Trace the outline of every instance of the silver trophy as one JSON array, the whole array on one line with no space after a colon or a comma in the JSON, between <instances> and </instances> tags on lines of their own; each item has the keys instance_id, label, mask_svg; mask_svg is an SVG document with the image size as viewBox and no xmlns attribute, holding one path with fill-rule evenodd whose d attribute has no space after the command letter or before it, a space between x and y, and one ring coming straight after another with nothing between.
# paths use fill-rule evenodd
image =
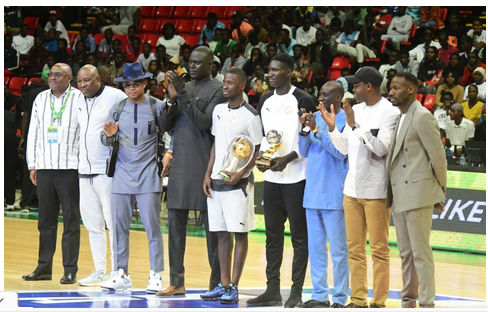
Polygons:
<instances>
[{"instance_id":1,"label":"silver trophy","mask_svg":"<svg viewBox=\"0 0 488 312\"><path fill-rule=\"evenodd\" d=\"M272 155L278 151L283 141L283 133L276 130L271 130L267 132L266 139L267 141L270 145L270 147L266 150L262 156L262 158L256 161L256 164L268 167L272 166L271 165Z\"/></svg>"},{"instance_id":2,"label":"silver trophy","mask_svg":"<svg viewBox=\"0 0 488 312\"><path fill-rule=\"evenodd\" d=\"M250 162L255 151L255 147L253 141L247 136L244 135L235 137L229 145L227 149L226 154L223 161L223 166L222 170L218 173L222 178L227 180L230 179L230 176L224 172L239 172L243 170Z\"/></svg>"}]
</instances>

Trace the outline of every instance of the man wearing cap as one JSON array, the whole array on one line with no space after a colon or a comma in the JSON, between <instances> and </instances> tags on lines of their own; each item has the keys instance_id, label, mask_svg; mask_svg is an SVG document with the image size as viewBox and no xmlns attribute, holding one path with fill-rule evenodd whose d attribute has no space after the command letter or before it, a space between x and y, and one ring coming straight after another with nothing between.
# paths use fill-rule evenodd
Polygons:
<instances>
[{"instance_id":1,"label":"man wearing cap","mask_svg":"<svg viewBox=\"0 0 488 312\"><path fill-rule=\"evenodd\" d=\"M214 289L220 281L220 270L217 251L218 241L216 233L209 232L207 209L207 201L202 187L209 159L213 141L210 129L212 125L212 113L215 106L225 102L222 91L222 83L215 79L211 79L211 70L213 62L213 52L207 47L202 46L194 49L189 58L190 74L193 80L185 84L179 75L174 71L167 71L169 99L167 102L166 131L174 130L172 155L165 156L166 159L172 157L167 196L170 279L170 286L156 295L161 296L167 296L182 295L186 294L185 283L184 255L186 247L186 227L190 210L199 211L202 217L206 232L208 259L211 269L209 289Z\"/></svg>"},{"instance_id":2,"label":"man wearing cap","mask_svg":"<svg viewBox=\"0 0 488 312\"><path fill-rule=\"evenodd\" d=\"M464 109L462 105L458 103L456 103L451 106L450 115L450 119L446 123L446 136L447 140L446 145L449 146L454 146L454 153L457 158L459 158L463 152L465 155L465 141L474 139L475 127L474 122L464 117L463 113Z\"/></svg>"},{"instance_id":3,"label":"man wearing cap","mask_svg":"<svg viewBox=\"0 0 488 312\"><path fill-rule=\"evenodd\" d=\"M49 20L46 24L44 28L44 31L46 35L50 28L51 29L55 29L57 33L56 39L62 38L66 39L67 43L67 48L71 47L70 46L69 42L70 42L67 31L64 25L58 18L58 13L56 10L52 10L50 11L49 12Z\"/></svg>"},{"instance_id":4,"label":"man wearing cap","mask_svg":"<svg viewBox=\"0 0 488 312\"><path fill-rule=\"evenodd\" d=\"M351 303L346 306L352 308L368 306L367 298L368 292L366 256L366 250L365 245L368 232L373 261L373 288L374 294L370 304L371 308L385 307L389 289L389 259L388 232L390 221L390 210L385 210L387 190L387 173L385 167L385 163L392 139L393 132L399 113L398 109L393 107L391 103L380 95L380 87L383 77L374 67L364 66L357 71L354 76L345 76L348 83L354 85L354 96L358 103L352 107L345 101L343 107L346 114L347 125L341 134L335 125L335 113L331 105L331 112L322 111L322 115L328 125L331 139L335 147L343 154L348 155L349 167L344 186L344 207L349 256L349 266L351 274Z\"/></svg>"},{"instance_id":5,"label":"man wearing cap","mask_svg":"<svg viewBox=\"0 0 488 312\"><path fill-rule=\"evenodd\" d=\"M108 146L112 144L114 139L118 138L120 147L118 153L112 185L112 217L114 226L113 250L115 267L118 271L114 276L101 284L101 289L108 291L126 290L132 287L131 278L128 272L129 248L129 229L132 218L132 212L137 201L142 222L146 231L149 245L150 274L146 293L153 294L161 290L162 282L160 272L164 270L163 242L160 224L162 180L158 173L156 159L157 147L156 142L156 123L163 128L165 120L163 117L164 103L144 94L146 83L145 78L152 77L151 73L144 73L140 63L125 63L122 77L116 78L114 82L121 82L128 97L125 101L115 104L111 109L109 115L109 121L104 124L101 136L102 144ZM155 100L155 107L151 107L152 100Z\"/></svg>"},{"instance_id":6,"label":"man wearing cap","mask_svg":"<svg viewBox=\"0 0 488 312\"><path fill-rule=\"evenodd\" d=\"M106 86L103 82L97 69L91 65L85 65L77 72L77 85L82 94L77 98L78 117L80 128L80 147L79 162L80 210L83 223L89 234L89 239L95 270L87 277L78 281L79 286L97 286L109 278L106 267L106 249L107 244L105 226L109 229L110 247L113 243L113 223L111 211L111 199L112 179L106 175L106 160L111 155L108 147L104 146L100 140L100 130L110 117L109 113L111 108L117 105L128 97L125 93L117 89ZM110 270L117 271L115 265L112 252Z\"/></svg>"},{"instance_id":7,"label":"man wearing cap","mask_svg":"<svg viewBox=\"0 0 488 312\"><path fill-rule=\"evenodd\" d=\"M391 206L396 231L398 247L402 264L402 270L403 288L401 292L401 308L416 308L418 299L420 308L435 308L435 266L430 241L433 207L444 212L444 206L447 178L447 163L443 146L439 139L440 135L439 128L436 120L428 110L423 109L421 104L416 99L418 82L416 77L409 73L398 73L391 81L390 100L401 112L401 116L396 124L395 131L387 161L388 185L386 208L388 212Z\"/></svg>"},{"instance_id":8,"label":"man wearing cap","mask_svg":"<svg viewBox=\"0 0 488 312\"><path fill-rule=\"evenodd\" d=\"M76 282L76 274L78 270L78 263L80 236L79 188L78 173L79 129L77 114L76 99L80 96L80 91L71 87L72 71L69 65L62 63L57 63L51 67L50 71L47 75L50 89L39 93L33 104L27 142L27 150L26 157L32 183L38 187L39 209L38 223L39 237L39 252L37 268L32 273L21 277L27 281L52 280L53 257L55 253L59 211L61 205L63 218L63 230L62 247L64 274L60 281L61 284L72 284Z\"/></svg>"}]
</instances>

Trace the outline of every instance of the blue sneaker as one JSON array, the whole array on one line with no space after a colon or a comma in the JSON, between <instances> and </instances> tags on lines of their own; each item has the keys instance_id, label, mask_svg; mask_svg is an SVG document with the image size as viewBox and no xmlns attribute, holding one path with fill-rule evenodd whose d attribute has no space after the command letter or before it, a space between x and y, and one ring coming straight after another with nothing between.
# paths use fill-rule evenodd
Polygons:
<instances>
[{"instance_id":1,"label":"blue sneaker","mask_svg":"<svg viewBox=\"0 0 488 312\"><path fill-rule=\"evenodd\" d=\"M211 290L208 291L204 294L200 295L201 299L205 300L206 301L218 301L224 293L225 291L225 286L224 288L220 282L218 285Z\"/></svg>"},{"instance_id":2,"label":"blue sneaker","mask_svg":"<svg viewBox=\"0 0 488 312\"><path fill-rule=\"evenodd\" d=\"M238 294L238 290L236 286L231 283L228 287L225 288L225 291L220 298L220 302L224 304L234 304L239 302Z\"/></svg>"}]
</instances>

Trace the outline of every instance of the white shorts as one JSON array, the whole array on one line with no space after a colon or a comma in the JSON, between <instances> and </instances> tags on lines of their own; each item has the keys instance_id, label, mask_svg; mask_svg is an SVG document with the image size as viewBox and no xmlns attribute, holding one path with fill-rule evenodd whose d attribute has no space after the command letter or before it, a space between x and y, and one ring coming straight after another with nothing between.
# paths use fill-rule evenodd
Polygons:
<instances>
[{"instance_id":1,"label":"white shorts","mask_svg":"<svg viewBox=\"0 0 488 312\"><path fill-rule=\"evenodd\" d=\"M240 189L229 191L212 191L211 194L213 198L207 198L208 210L209 230L212 232L217 232L221 231L239 233L248 232L255 229L254 220L254 185L249 182L246 188L247 196L245 196L243 191Z\"/></svg>"}]
</instances>

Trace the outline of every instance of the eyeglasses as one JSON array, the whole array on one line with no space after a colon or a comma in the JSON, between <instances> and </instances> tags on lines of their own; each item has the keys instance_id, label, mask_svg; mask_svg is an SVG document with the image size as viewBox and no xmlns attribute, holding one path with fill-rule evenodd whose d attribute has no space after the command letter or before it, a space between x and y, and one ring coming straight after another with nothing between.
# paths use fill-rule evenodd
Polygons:
<instances>
[{"instance_id":1,"label":"eyeglasses","mask_svg":"<svg viewBox=\"0 0 488 312\"><path fill-rule=\"evenodd\" d=\"M136 82L132 84L128 83L123 85L124 89L129 89L131 86L135 88L139 88L140 87L140 83Z\"/></svg>"},{"instance_id":2,"label":"eyeglasses","mask_svg":"<svg viewBox=\"0 0 488 312\"><path fill-rule=\"evenodd\" d=\"M59 72L52 73L54 72L50 72L47 74L47 78L50 78L55 77L53 78L58 79L62 77L63 76L71 76L67 74L63 74Z\"/></svg>"}]
</instances>

